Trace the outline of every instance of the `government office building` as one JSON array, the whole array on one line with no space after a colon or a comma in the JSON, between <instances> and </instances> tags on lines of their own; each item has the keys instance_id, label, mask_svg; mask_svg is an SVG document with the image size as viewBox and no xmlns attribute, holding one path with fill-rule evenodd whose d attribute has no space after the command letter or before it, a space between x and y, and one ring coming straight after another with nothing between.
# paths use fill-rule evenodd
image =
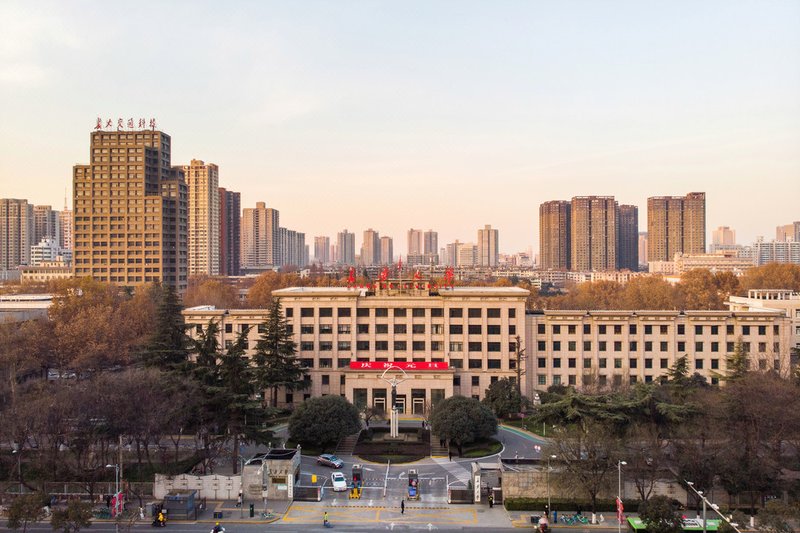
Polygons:
<instances>
[{"instance_id":1,"label":"government office building","mask_svg":"<svg viewBox=\"0 0 800 533\"><path fill-rule=\"evenodd\" d=\"M297 357L308 370L307 388L279 393L279 406L290 406L310 397L331 394L343 395L358 406L388 407L392 387L380 379L385 369L393 365L402 368L407 379L398 386L398 403L403 412L420 414L441 399L457 394L482 399L489 384L502 378L517 379L517 340L523 352L521 390L527 397L552 385L572 385L580 388L621 386L659 380L680 356L687 355L690 369L715 384L726 369L726 357L739 341L749 353L751 368L789 373L790 320L781 312L682 311L527 311L524 306L530 291L514 287L462 287L430 289L401 281L400 288L388 283L389 288L300 287L275 290L273 296L280 299L298 349ZM229 347L243 330L248 330L248 353L253 353L268 311L264 309L229 310L199 307L182 311L191 334L197 336L212 320L218 324L221 347ZM391 370L386 377L403 376L399 370Z\"/></svg>"}]
</instances>

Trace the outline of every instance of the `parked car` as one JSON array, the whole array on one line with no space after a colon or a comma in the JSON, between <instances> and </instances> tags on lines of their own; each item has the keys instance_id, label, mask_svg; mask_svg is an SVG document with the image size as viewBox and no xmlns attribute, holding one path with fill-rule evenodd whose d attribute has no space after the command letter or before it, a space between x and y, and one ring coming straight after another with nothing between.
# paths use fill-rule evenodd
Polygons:
<instances>
[{"instance_id":1,"label":"parked car","mask_svg":"<svg viewBox=\"0 0 800 533\"><path fill-rule=\"evenodd\" d=\"M334 492L346 491L348 487L347 486L347 480L344 474L340 472L335 472L331 474L331 479Z\"/></svg>"},{"instance_id":2,"label":"parked car","mask_svg":"<svg viewBox=\"0 0 800 533\"><path fill-rule=\"evenodd\" d=\"M319 465L328 466L334 468L342 468L344 463L341 459L332 454L322 454L317 457L317 462Z\"/></svg>"}]
</instances>

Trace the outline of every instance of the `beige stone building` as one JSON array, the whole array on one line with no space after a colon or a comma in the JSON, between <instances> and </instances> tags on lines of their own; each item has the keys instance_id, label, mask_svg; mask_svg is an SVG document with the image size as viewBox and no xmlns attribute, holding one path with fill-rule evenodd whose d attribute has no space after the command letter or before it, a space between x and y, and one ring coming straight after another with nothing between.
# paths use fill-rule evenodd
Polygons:
<instances>
[{"instance_id":1,"label":"beige stone building","mask_svg":"<svg viewBox=\"0 0 800 533\"><path fill-rule=\"evenodd\" d=\"M145 283L162 282L183 291L187 284L187 245L186 240L187 192L182 173L174 170L170 165L171 137L160 131L96 131L91 133L90 164L73 166L74 225L73 230L73 275L123 286L133 286Z\"/></svg>"},{"instance_id":2,"label":"beige stone building","mask_svg":"<svg viewBox=\"0 0 800 533\"><path fill-rule=\"evenodd\" d=\"M189 164L178 168L183 172L188 190L188 269L189 275L208 275L215 276L220 274L220 211L219 170L216 164L206 164L201 160L193 160Z\"/></svg>"},{"instance_id":3,"label":"beige stone building","mask_svg":"<svg viewBox=\"0 0 800 533\"><path fill-rule=\"evenodd\" d=\"M409 379L398 387L398 402L406 412L420 413L434 401L457 394L481 398L492 381L505 377L516 377L515 345L517 336L523 337L525 328L525 301L529 293L521 288L463 287L434 291L410 288L397 288L395 283L393 288L374 291L355 288L292 288L275 291L274 296L280 298L297 344L300 361L309 369L310 379L305 390L280 394L279 404L292 404L309 397L330 394L343 395L358 405L386 407L391 388L379 378L385 367L393 363L413 367L405 370ZM225 310L196 308L184 310L184 317L194 335L211 321L219 322L221 346L230 345L243 328L251 327L247 338L251 354L259 337L258 326L266 320L266 310ZM528 392L528 382L522 381L523 394ZM406 280L403 285L413 285L413 281Z\"/></svg>"},{"instance_id":4,"label":"beige stone building","mask_svg":"<svg viewBox=\"0 0 800 533\"><path fill-rule=\"evenodd\" d=\"M719 375L726 372L726 356L734 351L736 343L741 341L745 350L750 354L750 368L762 370L775 370L786 376L790 370L790 323L784 312L674 311L541 311L528 315L526 335L529 372L533 380L533 387L541 390L553 385L612 387L659 380L680 356L688 356L690 372L698 372L711 383L719 383Z\"/></svg>"}]
</instances>

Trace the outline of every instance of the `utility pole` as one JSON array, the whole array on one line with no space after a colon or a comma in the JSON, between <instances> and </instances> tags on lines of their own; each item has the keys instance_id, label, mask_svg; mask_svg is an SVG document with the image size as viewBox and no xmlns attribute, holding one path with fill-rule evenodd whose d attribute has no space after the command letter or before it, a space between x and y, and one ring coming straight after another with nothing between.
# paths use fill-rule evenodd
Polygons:
<instances>
[{"instance_id":1,"label":"utility pole","mask_svg":"<svg viewBox=\"0 0 800 533\"><path fill-rule=\"evenodd\" d=\"M527 358L524 354L525 350L520 348L521 344L521 340L518 334L515 339L516 367L516 385L517 391L521 398L521 379L525 372L522 368L522 362Z\"/></svg>"}]
</instances>

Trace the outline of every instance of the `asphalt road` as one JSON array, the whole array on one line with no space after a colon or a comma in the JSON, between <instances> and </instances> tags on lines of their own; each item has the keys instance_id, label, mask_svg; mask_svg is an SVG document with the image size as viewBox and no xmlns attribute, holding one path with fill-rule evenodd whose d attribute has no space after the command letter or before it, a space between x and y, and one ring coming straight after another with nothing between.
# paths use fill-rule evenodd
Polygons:
<instances>
[{"instance_id":1,"label":"asphalt road","mask_svg":"<svg viewBox=\"0 0 800 533\"><path fill-rule=\"evenodd\" d=\"M480 531L504 532L521 531L527 530L512 527L488 529L484 526L480 527L462 527L442 529L434 526L430 528L426 525L380 524L356 525L345 525L333 523L331 528L325 528L322 524L316 525L302 524L276 524L238 524L226 526L226 533L258 533L266 531L278 531L284 533L304 533L310 531L327 531L331 529L342 532L391 531L426 531L449 532ZM164 533L208 533L213 525L207 524L181 524L169 525L163 529ZM116 533L114 525L109 523L93 524L90 529L83 530L91 533ZM53 531L49 524L37 524L28 527L28 531L53 533ZM133 526L130 531L144 532L156 530L147 525ZM582 530L573 530L563 529L563 533L577 533ZM125 533L128 529L120 529L120 532Z\"/></svg>"}]
</instances>

